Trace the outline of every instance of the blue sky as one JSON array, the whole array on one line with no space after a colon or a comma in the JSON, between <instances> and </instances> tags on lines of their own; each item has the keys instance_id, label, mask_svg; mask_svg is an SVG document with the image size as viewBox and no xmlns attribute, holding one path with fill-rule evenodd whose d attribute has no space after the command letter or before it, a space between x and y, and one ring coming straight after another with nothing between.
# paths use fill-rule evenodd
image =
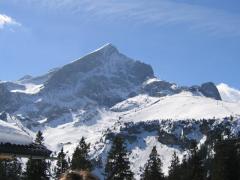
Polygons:
<instances>
[{"instance_id":1,"label":"blue sky","mask_svg":"<svg viewBox=\"0 0 240 180\"><path fill-rule=\"evenodd\" d=\"M22 0L0 0L0 80L15 80L27 74L34 75L40 75L53 68L64 65L109 42L113 44L123 53L133 58L152 65L156 74L159 78L183 85L189 85L200 84L207 81L212 81L216 83L224 82L236 88L240 88L240 9L240 0L234 0L123 0L119 1L114 0Z\"/></svg>"}]
</instances>

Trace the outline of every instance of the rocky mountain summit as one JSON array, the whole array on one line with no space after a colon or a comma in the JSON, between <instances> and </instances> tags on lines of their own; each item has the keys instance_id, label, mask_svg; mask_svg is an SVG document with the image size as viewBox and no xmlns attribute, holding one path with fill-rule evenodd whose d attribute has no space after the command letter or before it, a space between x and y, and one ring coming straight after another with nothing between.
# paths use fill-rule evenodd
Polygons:
<instances>
[{"instance_id":1,"label":"rocky mountain summit","mask_svg":"<svg viewBox=\"0 0 240 180\"><path fill-rule=\"evenodd\" d=\"M120 53L112 44L107 44L99 49L71 63L59 68L57 68L44 75L37 77L33 77L28 75L15 82L0 82L0 95L1 101L0 110L15 114L20 113L27 117L37 121L47 118L47 122L56 120L67 114L80 109L85 109L90 106L110 108L120 102L140 94L147 94L154 97L162 97L177 94L186 91L191 92L196 95L209 97L218 100L222 100L216 86L212 83L206 83L200 86L186 87L182 87L170 82L158 80L155 76L151 66L141 62L133 60Z\"/></svg>"}]
</instances>

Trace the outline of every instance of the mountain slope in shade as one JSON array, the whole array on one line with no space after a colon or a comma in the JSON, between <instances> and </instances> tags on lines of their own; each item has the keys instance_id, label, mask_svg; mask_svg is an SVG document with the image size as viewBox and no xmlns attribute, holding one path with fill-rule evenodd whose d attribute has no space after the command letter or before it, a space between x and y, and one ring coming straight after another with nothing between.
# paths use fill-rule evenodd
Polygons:
<instances>
[{"instance_id":1,"label":"mountain slope in shade","mask_svg":"<svg viewBox=\"0 0 240 180\"><path fill-rule=\"evenodd\" d=\"M74 95L78 98L88 97L88 98L97 102L98 104L110 107L111 106L125 99L132 93L137 93L142 83L148 78L153 78L154 74L151 66L146 64L129 58L122 54L111 44L107 44L99 49L71 63L64 66L55 72L49 80L45 84L45 88L43 89L43 93L48 93L55 92L60 93L64 92L65 93L71 88L70 95Z\"/></svg>"},{"instance_id":2,"label":"mountain slope in shade","mask_svg":"<svg viewBox=\"0 0 240 180\"><path fill-rule=\"evenodd\" d=\"M217 86L219 93L220 91L221 96L224 101L233 102L239 102L240 104L240 90L235 89L227 85L227 84L222 83Z\"/></svg>"},{"instance_id":3,"label":"mountain slope in shade","mask_svg":"<svg viewBox=\"0 0 240 180\"><path fill-rule=\"evenodd\" d=\"M124 100L141 92L142 85L146 79L153 78L154 74L152 67L146 64L132 59L122 54L111 44L108 44L100 48L77 60L62 67L55 69L44 75L36 77L26 76L15 82L0 82L0 111L5 111L15 115L20 114L32 120L30 126L33 126L32 121L35 121L35 125L41 126L44 124L55 126L72 121L72 111L80 116L88 117L90 119L97 115L98 112L93 110L99 107L110 107Z\"/></svg>"},{"instance_id":4,"label":"mountain slope in shade","mask_svg":"<svg viewBox=\"0 0 240 180\"><path fill-rule=\"evenodd\" d=\"M190 92L197 96L208 97L213 99L222 100L215 85L211 82L200 85L202 86L184 87L165 81L158 80L155 76L151 66L141 62L132 59L120 53L116 47L111 44L106 45L86 55L79 59L59 68L56 68L44 75L36 77L26 76L15 82L6 82L0 83L0 111L4 111L15 115L20 114L31 120L30 126L41 126L48 125L53 127L73 121L72 113L77 114L81 121L86 121L100 115L96 109L106 108L110 108L120 102L132 97L142 94L148 95L151 97L163 97L177 94L185 91Z\"/></svg>"}]
</instances>

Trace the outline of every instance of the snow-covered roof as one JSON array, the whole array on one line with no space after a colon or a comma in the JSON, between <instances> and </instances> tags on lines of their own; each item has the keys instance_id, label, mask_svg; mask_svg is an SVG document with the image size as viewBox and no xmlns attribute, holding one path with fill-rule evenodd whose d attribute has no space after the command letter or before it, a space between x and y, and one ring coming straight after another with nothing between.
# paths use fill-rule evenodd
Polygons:
<instances>
[{"instance_id":1,"label":"snow-covered roof","mask_svg":"<svg viewBox=\"0 0 240 180\"><path fill-rule=\"evenodd\" d=\"M18 127L16 123L12 123L6 122L2 120L0 120L0 143L8 143L12 144L27 145L32 143L33 142L31 137L19 127Z\"/></svg>"}]
</instances>

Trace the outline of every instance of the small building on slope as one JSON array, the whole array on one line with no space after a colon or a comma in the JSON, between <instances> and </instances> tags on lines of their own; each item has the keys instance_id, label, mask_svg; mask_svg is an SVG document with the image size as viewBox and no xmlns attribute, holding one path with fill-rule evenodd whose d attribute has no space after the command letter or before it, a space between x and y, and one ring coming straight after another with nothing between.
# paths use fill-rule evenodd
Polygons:
<instances>
[{"instance_id":1,"label":"small building on slope","mask_svg":"<svg viewBox=\"0 0 240 180\"><path fill-rule=\"evenodd\" d=\"M33 139L31 137L23 128L21 130L21 126L17 125L16 122L12 122L12 123L1 120L0 121L0 159L12 159L16 157L22 158L43 159L51 159L50 155L51 155L52 151L48 150L45 146L33 143Z\"/></svg>"}]
</instances>

